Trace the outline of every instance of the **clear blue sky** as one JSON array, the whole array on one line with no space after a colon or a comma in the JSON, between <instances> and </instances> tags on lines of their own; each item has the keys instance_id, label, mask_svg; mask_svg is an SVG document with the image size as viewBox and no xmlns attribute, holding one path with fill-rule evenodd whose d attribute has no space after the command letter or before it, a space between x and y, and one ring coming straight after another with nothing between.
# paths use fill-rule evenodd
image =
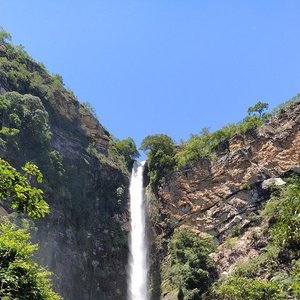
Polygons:
<instances>
[{"instance_id":1,"label":"clear blue sky","mask_svg":"<svg viewBox=\"0 0 300 300\"><path fill-rule=\"evenodd\" d=\"M95 108L102 124L118 138L133 137L138 144L148 134L165 133L171 136L178 142L180 138L187 139L190 133L197 133L204 127L218 128L230 122L241 120L245 115L247 108L259 100L270 102L271 109L299 92L300 66L300 1L254 0L250 1L174 0L54 0L42 1L0 0L1 13L0 25L12 34L14 43L23 45L32 57L44 63L50 72L61 74L64 78L66 86L71 88L80 100L90 102Z\"/></svg>"}]
</instances>

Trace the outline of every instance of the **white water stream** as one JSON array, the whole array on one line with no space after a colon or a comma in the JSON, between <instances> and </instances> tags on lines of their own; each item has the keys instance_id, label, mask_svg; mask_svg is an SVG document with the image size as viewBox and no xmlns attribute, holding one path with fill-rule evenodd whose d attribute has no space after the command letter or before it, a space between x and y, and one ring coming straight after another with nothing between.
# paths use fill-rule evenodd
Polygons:
<instances>
[{"instance_id":1,"label":"white water stream","mask_svg":"<svg viewBox=\"0 0 300 300\"><path fill-rule=\"evenodd\" d=\"M147 255L145 219L145 208L143 184L143 176L144 162L135 162L133 167L130 185L130 202L131 224L130 253L131 251L130 262L129 284L128 299L131 300L147 300L147 274L148 270L147 261Z\"/></svg>"}]
</instances>

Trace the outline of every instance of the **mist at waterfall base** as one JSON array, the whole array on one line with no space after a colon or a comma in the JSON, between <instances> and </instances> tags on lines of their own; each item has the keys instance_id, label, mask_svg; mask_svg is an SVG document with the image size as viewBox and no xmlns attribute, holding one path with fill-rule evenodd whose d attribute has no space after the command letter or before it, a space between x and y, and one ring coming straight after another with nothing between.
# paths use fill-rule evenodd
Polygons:
<instances>
[{"instance_id":1,"label":"mist at waterfall base","mask_svg":"<svg viewBox=\"0 0 300 300\"><path fill-rule=\"evenodd\" d=\"M148 300L147 291L147 275L148 271L147 260L147 249L145 216L145 201L143 185L143 172L145 161L141 162L135 162L132 171L130 186L130 203L131 225L130 246L129 271L128 294L128 300Z\"/></svg>"}]
</instances>

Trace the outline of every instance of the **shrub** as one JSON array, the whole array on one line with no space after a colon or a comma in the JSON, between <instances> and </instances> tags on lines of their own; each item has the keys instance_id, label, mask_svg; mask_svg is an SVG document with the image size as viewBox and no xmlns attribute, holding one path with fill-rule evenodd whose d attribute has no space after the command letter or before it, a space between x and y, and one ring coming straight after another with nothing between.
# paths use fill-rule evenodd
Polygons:
<instances>
[{"instance_id":1,"label":"shrub","mask_svg":"<svg viewBox=\"0 0 300 300\"><path fill-rule=\"evenodd\" d=\"M212 159L216 158L216 149L219 144L237 134L243 134L250 130L255 128L263 124L265 122L257 116L248 116L242 122L235 124L230 124L226 126L221 129L211 133L205 128L199 135L192 135L190 139L182 144L179 150L176 154L176 162L178 167L182 167L191 164L200 159L204 157L208 157Z\"/></svg>"},{"instance_id":2,"label":"shrub","mask_svg":"<svg viewBox=\"0 0 300 300\"><path fill-rule=\"evenodd\" d=\"M129 137L128 138L121 140L117 140L114 142L114 146L118 152L119 154L123 156L127 166L130 170L135 159L139 157L140 155L136 147L136 145L133 139Z\"/></svg>"},{"instance_id":3,"label":"shrub","mask_svg":"<svg viewBox=\"0 0 300 300\"><path fill-rule=\"evenodd\" d=\"M194 233L185 227L174 234L169 244L169 248L170 256L167 274L169 280L173 286L183 293L186 299L200 299L201 295L206 292L212 281L212 276L214 269L209 254L214 250L214 244L211 237L204 238L200 238Z\"/></svg>"},{"instance_id":4,"label":"shrub","mask_svg":"<svg viewBox=\"0 0 300 300\"><path fill-rule=\"evenodd\" d=\"M29 182L36 178L40 184L42 180L42 175L39 170L35 165L31 163L27 163L23 168L25 175L23 175L16 171L9 163L2 159L0 159L0 199L9 203L13 209L15 209L19 212L26 213L30 216L36 218L43 217L44 215L49 213L49 207L43 198L43 192L39 189L30 185Z\"/></svg>"},{"instance_id":5,"label":"shrub","mask_svg":"<svg viewBox=\"0 0 300 300\"><path fill-rule=\"evenodd\" d=\"M217 294L220 300L275 300L281 300L279 299L286 300L287 296L283 291L283 286L279 283L266 280L258 279L254 279L245 277L235 276L229 276L228 278L215 288Z\"/></svg>"},{"instance_id":6,"label":"shrub","mask_svg":"<svg viewBox=\"0 0 300 300\"><path fill-rule=\"evenodd\" d=\"M291 183L287 186L281 189L278 195L272 198L265 206L263 214L268 217L273 219L272 236L275 241L280 245L290 247L297 249L300 245L300 182L298 178L293 178L295 179L291 179Z\"/></svg>"},{"instance_id":7,"label":"shrub","mask_svg":"<svg viewBox=\"0 0 300 300\"><path fill-rule=\"evenodd\" d=\"M157 134L153 135L148 135L143 141L140 149L147 152L148 174L150 178L150 182L152 186L156 185L161 178L167 175L174 170L175 165L175 161L174 157L175 153L175 145L173 140L169 136L162 134Z\"/></svg>"}]
</instances>

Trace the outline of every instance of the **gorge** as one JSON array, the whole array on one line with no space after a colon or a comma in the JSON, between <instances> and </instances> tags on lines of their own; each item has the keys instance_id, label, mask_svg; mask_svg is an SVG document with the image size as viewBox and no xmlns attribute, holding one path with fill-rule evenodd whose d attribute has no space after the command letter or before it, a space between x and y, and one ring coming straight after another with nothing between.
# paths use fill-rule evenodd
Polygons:
<instances>
[{"instance_id":1,"label":"gorge","mask_svg":"<svg viewBox=\"0 0 300 300\"><path fill-rule=\"evenodd\" d=\"M299 299L300 257L299 248L300 208L300 98L299 94L272 113L260 112L254 109L242 122L231 124L215 132L205 130L179 145L164 134L147 136L140 147L147 153L147 163L134 163L137 153L132 139L118 140L100 124L88 105L79 102L72 92L65 88L60 76L50 74L44 66L36 62L23 50L2 39L0 45L0 157L21 172L27 161L36 164L44 175L43 183L29 179L31 184L42 189L51 209L50 214L42 219L28 221L27 214L15 215L8 199L0 197L0 215L17 226L25 222L34 242L39 243L39 249L34 256L35 261L48 268L53 274L51 278L56 291L66 300L108 300L113 299L148 300L202 299L206 300ZM147 196L147 206L144 197L144 189Z\"/></svg>"}]
</instances>

